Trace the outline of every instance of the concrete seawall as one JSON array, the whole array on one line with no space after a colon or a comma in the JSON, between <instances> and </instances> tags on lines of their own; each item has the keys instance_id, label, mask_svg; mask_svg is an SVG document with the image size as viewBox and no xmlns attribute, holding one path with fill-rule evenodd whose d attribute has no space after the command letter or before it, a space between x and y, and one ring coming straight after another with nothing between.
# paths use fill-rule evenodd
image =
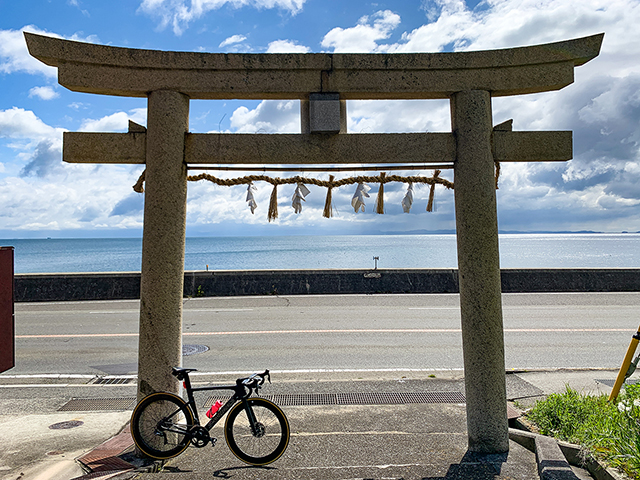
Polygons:
<instances>
[{"instance_id":1,"label":"concrete seawall","mask_svg":"<svg viewBox=\"0 0 640 480\"><path fill-rule=\"evenodd\" d=\"M184 296L208 296L327 294L425 293L458 293L458 273L456 269L385 269L371 270L349 269L335 270L283 270L193 271L185 272ZM19 274L15 274L15 301L20 302L135 299L140 297L140 272L135 272L113 273ZM502 269L501 274L502 292L507 293L532 292L629 292L640 291L640 269Z\"/></svg>"}]
</instances>

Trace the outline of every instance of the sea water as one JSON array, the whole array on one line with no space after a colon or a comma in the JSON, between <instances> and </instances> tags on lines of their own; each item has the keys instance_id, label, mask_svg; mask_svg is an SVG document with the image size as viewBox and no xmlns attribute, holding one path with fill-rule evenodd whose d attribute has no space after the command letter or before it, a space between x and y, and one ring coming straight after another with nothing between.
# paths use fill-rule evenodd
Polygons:
<instances>
[{"instance_id":1,"label":"sea water","mask_svg":"<svg viewBox=\"0 0 640 480\"><path fill-rule=\"evenodd\" d=\"M377 264L378 268L457 268L456 235L361 235L357 236L271 236L186 238L185 270L292 269L372 268ZM640 268L640 234L501 234L500 239L501 268ZM142 240L134 238L110 238L106 239L0 239L0 246L14 246L15 273L92 272L140 271Z\"/></svg>"}]
</instances>

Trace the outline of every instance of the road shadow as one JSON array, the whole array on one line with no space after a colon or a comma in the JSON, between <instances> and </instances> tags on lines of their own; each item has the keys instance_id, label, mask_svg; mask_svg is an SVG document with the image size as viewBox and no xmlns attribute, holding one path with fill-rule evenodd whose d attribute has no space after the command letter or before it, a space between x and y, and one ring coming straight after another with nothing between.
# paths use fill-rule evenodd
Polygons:
<instances>
[{"instance_id":1,"label":"road shadow","mask_svg":"<svg viewBox=\"0 0 640 480\"><path fill-rule=\"evenodd\" d=\"M508 457L508 453L500 454L484 454L467 451L459 463L450 465L448 470L444 477L423 477L423 480L494 480L501 477L502 467L507 461Z\"/></svg>"},{"instance_id":2,"label":"road shadow","mask_svg":"<svg viewBox=\"0 0 640 480\"><path fill-rule=\"evenodd\" d=\"M226 468L217 470L213 472L213 478L231 478L233 477L232 473L235 471L256 470L257 471L261 470L262 471L271 471L277 469L274 467L260 466L256 466L246 465L248 466L243 466Z\"/></svg>"}]
</instances>

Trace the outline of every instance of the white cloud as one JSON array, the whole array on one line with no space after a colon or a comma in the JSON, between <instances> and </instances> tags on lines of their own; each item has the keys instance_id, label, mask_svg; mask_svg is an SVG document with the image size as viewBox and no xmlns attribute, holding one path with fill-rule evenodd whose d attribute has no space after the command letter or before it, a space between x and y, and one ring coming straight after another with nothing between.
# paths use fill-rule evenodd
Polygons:
<instances>
[{"instance_id":1,"label":"white cloud","mask_svg":"<svg viewBox=\"0 0 640 480\"><path fill-rule=\"evenodd\" d=\"M6 176L0 179L0 203L2 210L0 217L0 229L7 231L52 230L64 229L141 228L142 214L132 209L119 215L110 215L131 192L131 187L139 174L140 167L112 165L100 166L66 164L62 162L62 129L48 125L30 111L15 107L0 111L0 137L15 140L9 147L19 150L17 156L9 161L4 158L0 168Z\"/></svg>"},{"instance_id":2,"label":"white cloud","mask_svg":"<svg viewBox=\"0 0 640 480\"><path fill-rule=\"evenodd\" d=\"M328 32L322 40L321 45L326 48L333 48L334 52L364 53L376 51L379 41L389 38L392 32L400 23L400 16L388 10L376 12L373 16L365 16L360 19L355 27L345 29L337 27Z\"/></svg>"},{"instance_id":3,"label":"white cloud","mask_svg":"<svg viewBox=\"0 0 640 480\"><path fill-rule=\"evenodd\" d=\"M288 40L277 40L269 43L266 53L308 53L311 51L308 47L301 45L294 41Z\"/></svg>"},{"instance_id":4,"label":"white cloud","mask_svg":"<svg viewBox=\"0 0 640 480\"><path fill-rule=\"evenodd\" d=\"M29 98L37 97L43 100L51 100L55 98L59 97L59 93L52 87L48 86L41 87L33 87L29 92Z\"/></svg>"},{"instance_id":5,"label":"white cloud","mask_svg":"<svg viewBox=\"0 0 640 480\"><path fill-rule=\"evenodd\" d=\"M348 131L355 133L373 133L382 132L386 133L423 132L447 132L451 130L449 101L443 100L406 100L384 101L347 101Z\"/></svg>"},{"instance_id":6,"label":"white cloud","mask_svg":"<svg viewBox=\"0 0 640 480\"><path fill-rule=\"evenodd\" d=\"M237 34L230 37L229 37L219 44L219 47L222 48L229 45L236 44L242 42L247 39L247 37L242 35Z\"/></svg>"},{"instance_id":7,"label":"white cloud","mask_svg":"<svg viewBox=\"0 0 640 480\"><path fill-rule=\"evenodd\" d=\"M97 119L84 119L78 131L87 132L109 132L128 131L128 122L131 120L139 124L146 124L146 108L136 108L138 109L133 109L128 112L119 112Z\"/></svg>"},{"instance_id":8,"label":"white cloud","mask_svg":"<svg viewBox=\"0 0 640 480\"><path fill-rule=\"evenodd\" d=\"M305 0L192 0L188 6L186 0L142 0L139 10L149 15L160 18L159 28L164 29L170 24L175 34L180 35L188 27L189 23L202 17L210 11L219 9L226 5L234 8L239 8L247 6L259 9L272 9L276 8L287 11L293 16L301 11Z\"/></svg>"},{"instance_id":9,"label":"white cloud","mask_svg":"<svg viewBox=\"0 0 640 480\"><path fill-rule=\"evenodd\" d=\"M0 137L18 139L30 139L35 141L48 140L56 140L61 141L62 133L65 129L52 127L46 124L31 111L16 107L9 109L0 111Z\"/></svg>"},{"instance_id":10,"label":"white cloud","mask_svg":"<svg viewBox=\"0 0 640 480\"><path fill-rule=\"evenodd\" d=\"M0 73L10 73L23 72L42 75L52 78L56 78L57 74L57 68L48 66L31 56L28 51L23 33L25 31L32 33L58 38L65 38L60 35L42 30L32 25L28 25L18 30L0 30ZM79 34L75 34L68 39L98 43L98 37L91 35L86 37Z\"/></svg>"},{"instance_id":11,"label":"white cloud","mask_svg":"<svg viewBox=\"0 0 640 480\"><path fill-rule=\"evenodd\" d=\"M233 113L230 120L232 129L238 133L300 133L301 129L300 124L299 102L291 100L289 101L262 101L256 108L251 110L244 106L236 109Z\"/></svg>"},{"instance_id":12,"label":"white cloud","mask_svg":"<svg viewBox=\"0 0 640 480\"><path fill-rule=\"evenodd\" d=\"M80 4L79 0L67 0L67 3L70 5L79 9L84 16L90 17L90 16L89 12L85 9L81 8L81 4Z\"/></svg>"},{"instance_id":13,"label":"white cloud","mask_svg":"<svg viewBox=\"0 0 640 480\"><path fill-rule=\"evenodd\" d=\"M574 130L574 161L551 164L503 164L498 199L501 228L527 230L640 230L640 104L640 28L640 1L631 0L488 0L472 11L463 0L432 0L425 2L426 24L403 33L400 17L391 11L370 11L355 24L327 30L322 47L337 52L396 52L492 49L556 41L606 31L601 56L576 70L576 83L558 92L493 99L494 124L513 117L515 130ZM0 137L7 139L5 146L18 152L14 158L2 157L0 185L0 228L17 230L44 228L139 228L141 224L140 203L130 190L140 171L140 167L75 165L61 163L61 129L45 123L33 112L15 107L0 110ZM447 101L349 101L349 132L450 131ZM289 203L294 186L279 187L279 225L308 225L334 228L341 221L383 229L385 225L398 225L398 231L423 218L400 215L371 215L377 186L373 185L365 215L355 215L349 205L354 188L344 187L333 191L337 219L327 220L320 218L326 190L314 186L301 215L294 215ZM245 204L245 187L217 187L204 183L189 186L189 225L219 223L265 224L271 186L260 182L256 196L259 208L253 216ZM210 0L144 0L139 11L155 15L178 33L212 10L226 7L277 8L295 14L302 9L304 1ZM232 132L300 132L298 101L265 101L252 108L237 108L230 119ZM28 56L21 30L0 30L0 74L19 72L54 77L57 71ZM147 121L145 108L82 120L79 131L126 131L129 118L143 124ZM441 220L452 223L453 194L438 187L436 197L439 213L427 215L428 228L452 228ZM270 42L267 52L308 52L310 48L287 39ZM387 212L397 211L406 186L385 186ZM424 211L429 188L416 188L416 200L411 216ZM220 44L233 48L243 47L246 37L233 35ZM47 86L31 89L31 96L40 97L59 91ZM74 102L71 110L89 106ZM300 36L301 40L315 45L315 40ZM32 26L25 29L51 35Z\"/></svg>"},{"instance_id":14,"label":"white cloud","mask_svg":"<svg viewBox=\"0 0 640 480\"><path fill-rule=\"evenodd\" d=\"M399 43L378 46L378 50L392 52L436 52L452 47L456 50L477 50L523 46L549 42L606 32L603 53L616 51L616 55L622 54L635 59L640 48L636 41L640 36L635 26L640 15L640 4L635 0L591 0L587 1L573 0L487 0L484 8L469 10L463 0L435 0L429 3L431 19L436 12L438 18L404 34Z\"/></svg>"},{"instance_id":15,"label":"white cloud","mask_svg":"<svg viewBox=\"0 0 640 480\"><path fill-rule=\"evenodd\" d=\"M576 68L576 82L562 91L493 99L494 124L513 117L515 130L572 130L574 134L574 160L557 164L503 164L500 191L500 218L515 230L548 229L640 230L638 215L630 216L629 209L640 203L640 72L640 31L636 26L640 21L640 3L636 0L490 0L471 11L463 0L436 0L424 3L428 22L412 31L404 32L399 42L385 43L396 24L389 22L387 28L376 28L376 22L365 16L355 27L333 29L324 37L323 46L334 47L335 51L389 52L394 53L494 49L558 41L606 32L600 56L584 66ZM446 106L427 102L399 102L359 101L348 103L349 130L353 132L403 131L449 131L450 123ZM633 224L623 224L625 218L632 218ZM384 12L376 12L379 19Z\"/></svg>"},{"instance_id":16,"label":"white cloud","mask_svg":"<svg viewBox=\"0 0 640 480\"><path fill-rule=\"evenodd\" d=\"M0 72L5 73L24 72L32 74L41 74L51 78L55 78L57 74L57 69L46 65L29 55L24 38L23 31L25 30L34 33L58 37L58 35L43 31L31 25L32 26L26 26L19 30L0 30Z\"/></svg>"},{"instance_id":17,"label":"white cloud","mask_svg":"<svg viewBox=\"0 0 640 480\"><path fill-rule=\"evenodd\" d=\"M82 102L72 102L72 103L68 105L68 107L73 109L74 110L86 109L88 105Z\"/></svg>"},{"instance_id":18,"label":"white cloud","mask_svg":"<svg viewBox=\"0 0 640 480\"><path fill-rule=\"evenodd\" d=\"M58 159L56 168L46 176L37 174L18 177L8 177L0 180L0 203L3 207L3 215L0 219L0 229L18 231L40 230L44 229L57 230L103 229L140 228L142 224L142 213L133 211L128 215L111 215L115 207L131 194L131 185L139 172L132 172L130 168L116 165L101 166L99 171L94 165L72 165L63 163Z\"/></svg>"}]
</instances>

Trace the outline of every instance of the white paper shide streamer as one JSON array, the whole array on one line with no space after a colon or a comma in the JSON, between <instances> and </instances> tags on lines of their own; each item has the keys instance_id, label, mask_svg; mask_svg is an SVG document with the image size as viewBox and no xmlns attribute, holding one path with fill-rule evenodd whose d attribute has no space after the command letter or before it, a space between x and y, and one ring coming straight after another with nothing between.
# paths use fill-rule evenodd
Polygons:
<instances>
[{"instance_id":1,"label":"white paper shide streamer","mask_svg":"<svg viewBox=\"0 0 640 480\"><path fill-rule=\"evenodd\" d=\"M305 198L310 192L308 188L304 184L299 182L296 187L296 188L292 197L292 206L296 214L301 213L302 209L302 201L306 201Z\"/></svg>"},{"instance_id":2,"label":"white paper shide streamer","mask_svg":"<svg viewBox=\"0 0 640 480\"><path fill-rule=\"evenodd\" d=\"M254 196L253 192L257 190L257 188L251 181L248 185L247 189L246 202L247 202L252 214L254 214L255 209L257 208L257 204L254 198Z\"/></svg>"},{"instance_id":3,"label":"white paper shide streamer","mask_svg":"<svg viewBox=\"0 0 640 480\"><path fill-rule=\"evenodd\" d=\"M413 190L413 183L410 182L408 185L407 191L401 203L403 210L405 213L409 213L413 202L414 193Z\"/></svg>"},{"instance_id":4,"label":"white paper shide streamer","mask_svg":"<svg viewBox=\"0 0 640 480\"><path fill-rule=\"evenodd\" d=\"M365 212L365 203L364 199L370 197L367 192L371 189L369 186L363 183L358 183L356 190L352 199L351 203L356 213L360 211Z\"/></svg>"}]
</instances>

